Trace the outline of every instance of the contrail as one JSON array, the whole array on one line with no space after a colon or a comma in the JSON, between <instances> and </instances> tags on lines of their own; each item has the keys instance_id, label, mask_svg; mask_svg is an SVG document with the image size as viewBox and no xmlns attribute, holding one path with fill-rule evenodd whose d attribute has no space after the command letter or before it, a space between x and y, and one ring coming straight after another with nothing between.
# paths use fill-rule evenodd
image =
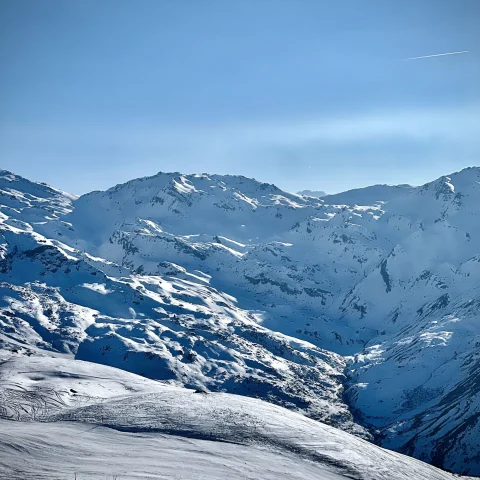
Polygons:
<instances>
[{"instance_id":1,"label":"contrail","mask_svg":"<svg viewBox=\"0 0 480 480\"><path fill-rule=\"evenodd\" d=\"M452 52L436 54L423 56L414 57L403 59L406 60L411 60L428 58L444 56L451 55L455 55L460 54L469 53L469 51L459 51L457 52Z\"/></svg>"}]
</instances>

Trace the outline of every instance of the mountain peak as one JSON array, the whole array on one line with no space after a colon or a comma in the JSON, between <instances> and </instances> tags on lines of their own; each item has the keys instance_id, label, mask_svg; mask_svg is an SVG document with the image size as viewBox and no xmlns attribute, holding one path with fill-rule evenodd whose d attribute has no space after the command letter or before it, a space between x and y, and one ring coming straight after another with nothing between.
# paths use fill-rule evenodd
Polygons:
<instances>
[{"instance_id":1,"label":"mountain peak","mask_svg":"<svg viewBox=\"0 0 480 480\"><path fill-rule=\"evenodd\" d=\"M309 197L321 198L327 195L327 193L323 191L317 190L319 191L307 190L309 189L305 190L304 190L297 192L298 195L311 196Z\"/></svg>"}]
</instances>

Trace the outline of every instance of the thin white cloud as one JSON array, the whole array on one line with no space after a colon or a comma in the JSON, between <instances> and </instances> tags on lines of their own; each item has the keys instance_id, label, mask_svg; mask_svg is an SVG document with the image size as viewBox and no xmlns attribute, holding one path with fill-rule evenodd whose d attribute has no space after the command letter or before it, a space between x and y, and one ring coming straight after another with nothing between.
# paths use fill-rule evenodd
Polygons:
<instances>
[{"instance_id":1,"label":"thin white cloud","mask_svg":"<svg viewBox=\"0 0 480 480\"><path fill-rule=\"evenodd\" d=\"M80 193L99 188L103 189L132 178L164 171L200 172L242 174L273 182L292 191L319 188L318 182L333 192L373 183L422 183L443 173L452 172L470 164L477 164L480 157L480 139L478 135L479 104L458 107L389 109L356 115L303 117L280 120L266 119L243 123L181 126L158 124L131 125L119 124L89 125L72 124L54 125L11 125L0 128L0 156L3 168L15 171L23 165L23 174L28 176L36 161L47 173L41 179L70 191Z\"/></svg>"},{"instance_id":2,"label":"thin white cloud","mask_svg":"<svg viewBox=\"0 0 480 480\"><path fill-rule=\"evenodd\" d=\"M445 56L462 54L469 53L469 51L459 51L455 52L451 52L436 54L422 56L412 57L404 59L402 60L413 60L429 58L436 57Z\"/></svg>"},{"instance_id":3,"label":"thin white cloud","mask_svg":"<svg viewBox=\"0 0 480 480\"><path fill-rule=\"evenodd\" d=\"M114 155L118 152L143 153L167 150L181 157L185 151L192 151L199 155L203 153L217 153L222 156L224 152L245 148L294 147L323 144L328 145L342 145L368 141L375 142L383 140L424 141L436 138L447 141L478 144L478 119L480 115L480 104L461 107L393 110L373 112L361 115L304 117L285 120L260 120L244 123L189 126L141 125L130 126L120 125L51 125L11 126L0 129L0 153L2 145L48 147L60 150L64 148L96 150L111 156L112 151L103 149L115 148Z\"/></svg>"}]
</instances>

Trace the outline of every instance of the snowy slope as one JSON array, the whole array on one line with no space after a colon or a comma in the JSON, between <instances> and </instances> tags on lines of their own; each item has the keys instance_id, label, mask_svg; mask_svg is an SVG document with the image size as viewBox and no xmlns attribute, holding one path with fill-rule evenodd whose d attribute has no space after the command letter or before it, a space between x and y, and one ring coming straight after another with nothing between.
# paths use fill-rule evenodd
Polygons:
<instances>
[{"instance_id":1,"label":"snowy slope","mask_svg":"<svg viewBox=\"0 0 480 480\"><path fill-rule=\"evenodd\" d=\"M338 205L371 205L387 203L397 198L401 198L408 192L414 191L415 187L408 185L375 185L367 187L349 190L341 193L328 195L322 195L323 199L326 203Z\"/></svg>"},{"instance_id":2,"label":"snowy slope","mask_svg":"<svg viewBox=\"0 0 480 480\"><path fill-rule=\"evenodd\" d=\"M298 411L368 438L370 434L354 423L349 407L381 444L458 472L480 475L478 364L480 329L478 318L480 274L480 168L469 168L421 186L374 186L319 198L286 193L272 185L237 176L165 174L134 180L104 192L93 192L78 198L3 171L0 176L0 334L4 347L24 352L35 346L183 385L258 397Z\"/></svg>"},{"instance_id":3,"label":"snowy slope","mask_svg":"<svg viewBox=\"0 0 480 480\"><path fill-rule=\"evenodd\" d=\"M248 478L263 479L284 478L336 480L343 478L376 480L391 479L447 480L454 476L416 460L384 450L354 436L270 404L254 399L222 393L204 394L181 388L166 385L101 365L70 360L59 355L37 356L40 352L34 351L30 357L3 351L0 366L0 391L4 398L3 403L17 409L23 421L0 420L0 478L19 479L34 479L97 478L116 475L120 478Z\"/></svg>"}]
</instances>

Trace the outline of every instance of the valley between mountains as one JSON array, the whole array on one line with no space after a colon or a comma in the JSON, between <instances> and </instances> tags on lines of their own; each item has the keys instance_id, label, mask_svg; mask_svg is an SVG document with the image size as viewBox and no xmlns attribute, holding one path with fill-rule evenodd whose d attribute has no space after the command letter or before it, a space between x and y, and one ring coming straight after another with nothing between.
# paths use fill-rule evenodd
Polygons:
<instances>
[{"instance_id":1,"label":"valley between mountains","mask_svg":"<svg viewBox=\"0 0 480 480\"><path fill-rule=\"evenodd\" d=\"M9 439L1 438L0 474L15 465L8 478L29 478L15 459L15 450L24 448L43 465L45 478L66 478L67 467L56 477L39 452L48 443L55 452L59 436L76 436L83 421L99 428L80 438L86 459L95 442L127 442L134 435L149 448L165 448L167 434L171 448L209 464L204 478L224 478L225 470L239 472L238 478L274 478L269 469L284 452L286 478L453 478L451 474L376 446L369 442L458 474L480 476L480 168L471 167L417 187L379 185L321 197L287 193L273 185L240 176L168 173L136 179L109 189L76 196L2 170L0 180L0 422ZM153 457L144 459L143 478L156 478ZM253 458L254 471L245 473L237 462ZM214 461L205 452L232 459L228 465ZM58 451L59 458L75 447L65 442ZM268 454L257 453L261 443L269 446ZM175 473L176 464L166 462L165 469ZM199 478L187 470L179 478Z\"/></svg>"}]
</instances>

